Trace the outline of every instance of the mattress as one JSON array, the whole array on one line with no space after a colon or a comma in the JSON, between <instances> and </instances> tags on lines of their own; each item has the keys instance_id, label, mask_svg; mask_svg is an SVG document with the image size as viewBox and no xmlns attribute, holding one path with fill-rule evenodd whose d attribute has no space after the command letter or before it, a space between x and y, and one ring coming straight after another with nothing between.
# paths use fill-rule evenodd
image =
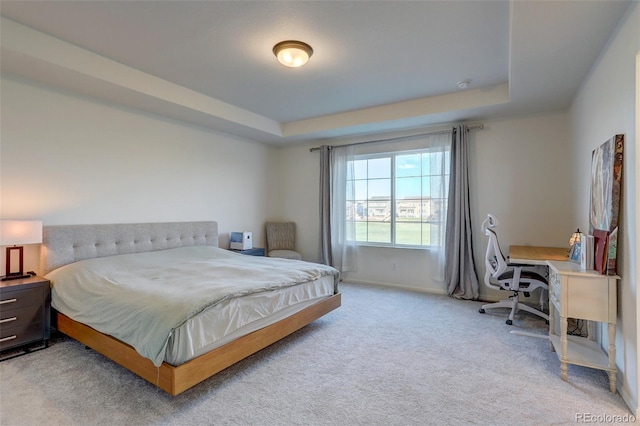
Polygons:
<instances>
[{"instance_id":1,"label":"mattress","mask_svg":"<svg viewBox=\"0 0 640 426\"><path fill-rule=\"evenodd\" d=\"M247 334L267 326L296 313L313 304L334 294L334 282L332 276L325 276L319 279L303 283L276 291L252 294L239 298L230 299L211 308L190 319L184 324L173 331L166 348L165 361L176 366L219 347Z\"/></svg>"},{"instance_id":2,"label":"mattress","mask_svg":"<svg viewBox=\"0 0 640 426\"><path fill-rule=\"evenodd\" d=\"M59 268L46 275L52 285L52 307L70 318L127 343L158 366L164 361L178 365L243 335L272 323L336 292L339 274L334 268L309 262L247 256L208 246L195 246L82 260Z\"/></svg>"}]
</instances>

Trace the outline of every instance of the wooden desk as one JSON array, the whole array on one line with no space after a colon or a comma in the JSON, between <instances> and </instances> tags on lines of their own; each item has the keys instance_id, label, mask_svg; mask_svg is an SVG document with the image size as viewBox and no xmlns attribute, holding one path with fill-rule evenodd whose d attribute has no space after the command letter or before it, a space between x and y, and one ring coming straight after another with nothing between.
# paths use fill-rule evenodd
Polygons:
<instances>
[{"instance_id":1,"label":"wooden desk","mask_svg":"<svg viewBox=\"0 0 640 426\"><path fill-rule=\"evenodd\" d=\"M513 263L548 266L550 271L549 278L550 301L549 306L549 338L552 350L556 352L561 364L561 379L568 381L568 364L574 364L603 370L608 372L611 392L616 393L616 379L617 369L615 363L615 338L617 298L616 287L619 276L600 275L594 271L583 271L579 264L568 261L568 248L521 246L510 246L509 261ZM587 320L589 325L588 338L568 335L568 318ZM609 342L608 353L603 350L595 339L594 321L608 324L608 338ZM512 331L512 333L540 337L531 333Z\"/></svg>"},{"instance_id":2,"label":"wooden desk","mask_svg":"<svg viewBox=\"0 0 640 426\"><path fill-rule=\"evenodd\" d=\"M569 249L562 247L544 247L528 246L512 245L509 249L509 261L512 263L516 263L532 265L541 265L546 266L546 261L568 261Z\"/></svg>"},{"instance_id":3,"label":"wooden desk","mask_svg":"<svg viewBox=\"0 0 640 426\"><path fill-rule=\"evenodd\" d=\"M550 307L549 318L550 322L549 337L552 350L556 352L561 363L561 379L568 381L568 363L608 371L611 392L616 393L616 376L617 370L615 362L616 352L615 343L617 308L617 283L619 276L602 275L592 270L582 270L578 264L571 262L559 262L549 261L548 265L550 270ZM589 329L588 338L568 335L567 328L567 318L583 319L589 321ZM608 325L608 352L605 352L595 338L593 322L600 322ZM560 322L558 332L556 324L558 318Z\"/></svg>"}]
</instances>

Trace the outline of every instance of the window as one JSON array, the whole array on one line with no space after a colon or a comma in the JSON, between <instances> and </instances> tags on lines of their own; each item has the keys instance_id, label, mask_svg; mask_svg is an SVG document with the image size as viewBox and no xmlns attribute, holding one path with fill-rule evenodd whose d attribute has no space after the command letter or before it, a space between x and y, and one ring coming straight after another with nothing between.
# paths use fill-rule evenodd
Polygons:
<instances>
[{"instance_id":1,"label":"window","mask_svg":"<svg viewBox=\"0 0 640 426\"><path fill-rule=\"evenodd\" d=\"M354 230L349 234L349 239L361 244L413 247L439 247L443 245L442 237L447 205L450 151L448 147L437 147L417 150L358 155L348 163L346 204L348 228Z\"/></svg>"}]
</instances>

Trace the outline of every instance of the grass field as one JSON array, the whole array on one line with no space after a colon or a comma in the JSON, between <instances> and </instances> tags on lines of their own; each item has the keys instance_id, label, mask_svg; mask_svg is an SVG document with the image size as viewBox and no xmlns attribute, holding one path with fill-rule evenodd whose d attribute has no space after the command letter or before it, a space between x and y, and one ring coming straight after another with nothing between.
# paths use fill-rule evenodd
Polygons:
<instances>
[{"instance_id":1,"label":"grass field","mask_svg":"<svg viewBox=\"0 0 640 426\"><path fill-rule=\"evenodd\" d=\"M431 237L432 227L438 226L430 223L413 222L396 222L396 239L395 244L402 245L423 245L427 246L431 245ZM356 222L356 241L363 241L385 243L391 243L391 222Z\"/></svg>"}]
</instances>

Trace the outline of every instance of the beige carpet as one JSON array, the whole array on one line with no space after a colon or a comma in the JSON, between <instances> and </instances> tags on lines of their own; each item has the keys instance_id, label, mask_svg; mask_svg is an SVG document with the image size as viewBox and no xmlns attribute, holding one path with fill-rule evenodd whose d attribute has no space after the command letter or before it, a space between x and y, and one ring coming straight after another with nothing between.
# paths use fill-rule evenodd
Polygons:
<instances>
[{"instance_id":1,"label":"beige carpet","mask_svg":"<svg viewBox=\"0 0 640 426\"><path fill-rule=\"evenodd\" d=\"M59 338L47 349L0 363L0 425L8 425L340 425L542 425L575 424L578 416L630 416L622 397L609 393L607 375L601 371L570 365L568 382L561 381L559 361L546 340L509 334L514 329L543 333L546 327L543 321L524 313L517 316L512 327L505 324L506 312L478 314L479 302L459 301L443 296L342 283L343 306L291 336L176 397L172 397L103 357L72 340Z\"/></svg>"}]
</instances>

